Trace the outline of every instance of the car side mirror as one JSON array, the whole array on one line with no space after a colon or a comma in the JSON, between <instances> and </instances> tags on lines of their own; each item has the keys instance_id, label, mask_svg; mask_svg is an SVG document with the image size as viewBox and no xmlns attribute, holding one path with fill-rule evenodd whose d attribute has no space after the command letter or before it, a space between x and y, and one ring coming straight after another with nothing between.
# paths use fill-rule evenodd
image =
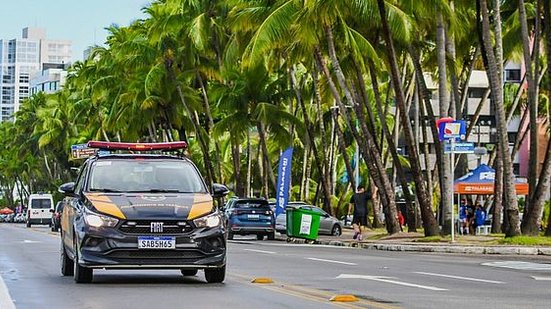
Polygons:
<instances>
[{"instance_id":1,"label":"car side mirror","mask_svg":"<svg viewBox=\"0 0 551 309\"><path fill-rule=\"evenodd\" d=\"M225 196L230 192L228 188L224 185L215 183L214 185L213 183L213 194L212 194L214 198L221 198Z\"/></svg>"},{"instance_id":2,"label":"car side mirror","mask_svg":"<svg viewBox=\"0 0 551 309\"><path fill-rule=\"evenodd\" d=\"M70 182L61 185L58 190L59 192L64 194L66 196L74 196L76 195L74 191L75 187L75 183L74 182Z\"/></svg>"}]
</instances>

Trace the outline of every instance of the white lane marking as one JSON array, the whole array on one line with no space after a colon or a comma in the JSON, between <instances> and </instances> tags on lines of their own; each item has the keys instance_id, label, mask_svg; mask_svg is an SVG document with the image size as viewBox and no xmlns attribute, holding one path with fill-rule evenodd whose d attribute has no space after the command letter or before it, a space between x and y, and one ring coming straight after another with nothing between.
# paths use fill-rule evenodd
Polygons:
<instances>
[{"instance_id":1,"label":"white lane marking","mask_svg":"<svg viewBox=\"0 0 551 309\"><path fill-rule=\"evenodd\" d=\"M316 261L332 263L347 265L349 265L353 266L358 265L355 263L345 262L333 260L322 259L316 258L304 258L306 259Z\"/></svg>"},{"instance_id":2,"label":"white lane marking","mask_svg":"<svg viewBox=\"0 0 551 309\"><path fill-rule=\"evenodd\" d=\"M540 281L551 281L551 277L546 277L530 276L534 279Z\"/></svg>"},{"instance_id":3,"label":"white lane marking","mask_svg":"<svg viewBox=\"0 0 551 309\"><path fill-rule=\"evenodd\" d=\"M14 309L16 308L14 303L9 293L9 291L1 275L0 276L0 308L5 309Z\"/></svg>"},{"instance_id":4,"label":"white lane marking","mask_svg":"<svg viewBox=\"0 0 551 309\"><path fill-rule=\"evenodd\" d=\"M24 240L23 243L40 243L40 241L28 240Z\"/></svg>"},{"instance_id":5,"label":"white lane marking","mask_svg":"<svg viewBox=\"0 0 551 309\"><path fill-rule=\"evenodd\" d=\"M336 279L358 279L371 280L375 281L389 283L404 286L417 288L435 291L446 291L449 289L440 288L438 287L421 285L398 281L396 280L390 280L392 279L396 279L391 277L377 276L358 275L352 274L342 274L338 276L337 275Z\"/></svg>"},{"instance_id":6,"label":"white lane marking","mask_svg":"<svg viewBox=\"0 0 551 309\"><path fill-rule=\"evenodd\" d=\"M474 278L466 277L451 275L433 273L425 272L412 272L414 273L424 275L440 277L455 279L463 280L480 282L498 284L504 284L505 282L490 280Z\"/></svg>"},{"instance_id":7,"label":"white lane marking","mask_svg":"<svg viewBox=\"0 0 551 309\"><path fill-rule=\"evenodd\" d=\"M276 254L276 252L270 251L259 250L253 249L243 249L244 251L248 251L260 253L271 254Z\"/></svg>"},{"instance_id":8,"label":"white lane marking","mask_svg":"<svg viewBox=\"0 0 551 309\"><path fill-rule=\"evenodd\" d=\"M505 268L520 270L524 270L551 271L551 264L544 264L528 262L516 261L503 261L501 262L492 262L482 263L481 265L485 266Z\"/></svg>"}]
</instances>

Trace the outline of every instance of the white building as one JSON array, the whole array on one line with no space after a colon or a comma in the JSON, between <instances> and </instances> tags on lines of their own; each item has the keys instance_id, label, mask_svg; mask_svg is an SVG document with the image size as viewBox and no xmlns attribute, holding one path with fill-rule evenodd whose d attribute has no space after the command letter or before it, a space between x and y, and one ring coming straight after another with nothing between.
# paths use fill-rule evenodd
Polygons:
<instances>
[{"instance_id":1,"label":"white building","mask_svg":"<svg viewBox=\"0 0 551 309\"><path fill-rule=\"evenodd\" d=\"M64 40L50 40L46 39L46 30L39 28L23 28L21 39L0 40L0 121L12 120L14 113L19 110L20 105L24 100L30 96L30 80L33 75L52 64L69 64L72 57L72 42Z\"/></svg>"},{"instance_id":2,"label":"white building","mask_svg":"<svg viewBox=\"0 0 551 309\"><path fill-rule=\"evenodd\" d=\"M63 88L67 77L67 71L63 68L48 68L44 70L34 74L30 81L30 94L33 95L39 92L43 92L47 94L55 93L56 92Z\"/></svg>"}]
</instances>

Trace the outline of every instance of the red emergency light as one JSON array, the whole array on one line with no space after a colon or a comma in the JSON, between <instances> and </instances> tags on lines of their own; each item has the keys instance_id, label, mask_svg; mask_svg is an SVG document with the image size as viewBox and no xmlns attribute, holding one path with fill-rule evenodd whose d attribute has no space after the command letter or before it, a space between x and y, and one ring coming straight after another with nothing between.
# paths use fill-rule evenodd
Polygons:
<instances>
[{"instance_id":1,"label":"red emergency light","mask_svg":"<svg viewBox=\"0 0 551 309\"><path fill-rule=\"evenodd\" d=\"M134 143L116 142L94 141L89 141L87 145L90 148L102 149L115 150L143 151L166 151L171 150L186 149L188 145L185 141L172 142L156 143Z\"/></svg>"}]
</instances>

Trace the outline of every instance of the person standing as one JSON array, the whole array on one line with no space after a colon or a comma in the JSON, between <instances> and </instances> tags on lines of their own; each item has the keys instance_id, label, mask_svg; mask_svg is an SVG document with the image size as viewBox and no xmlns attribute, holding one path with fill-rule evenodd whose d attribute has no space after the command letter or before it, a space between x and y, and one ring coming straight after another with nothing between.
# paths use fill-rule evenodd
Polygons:
<instances>
[{"instance_id":1,"label":"person standing","mask_svg":"<svg viewBox=\"0 0 551 309\"><path fill-rule=\"evenodd\" d=\"M462 199L460 203L459 210L459 219L461 224L460 233L461 234L465 235L469 234L468 222L467 221L468 209L467 204L465 199Z\"/></svg>"},{"instance_id":2,"label":"person standing","mask_svg":"<svg viewBox=\"0 0 551 309\"><path fill-rule=\"evenodd\" d=\"M362 241L362 230L367 224L367 213L368 215L367 202L371 197L370 193L366 191L364 186L359 185L356 191L353 195L350 201L348 213L350 214L353 206L353 214L352 225L355 232L353 238L355 240Z\"/></svg>"}]
</instances>

